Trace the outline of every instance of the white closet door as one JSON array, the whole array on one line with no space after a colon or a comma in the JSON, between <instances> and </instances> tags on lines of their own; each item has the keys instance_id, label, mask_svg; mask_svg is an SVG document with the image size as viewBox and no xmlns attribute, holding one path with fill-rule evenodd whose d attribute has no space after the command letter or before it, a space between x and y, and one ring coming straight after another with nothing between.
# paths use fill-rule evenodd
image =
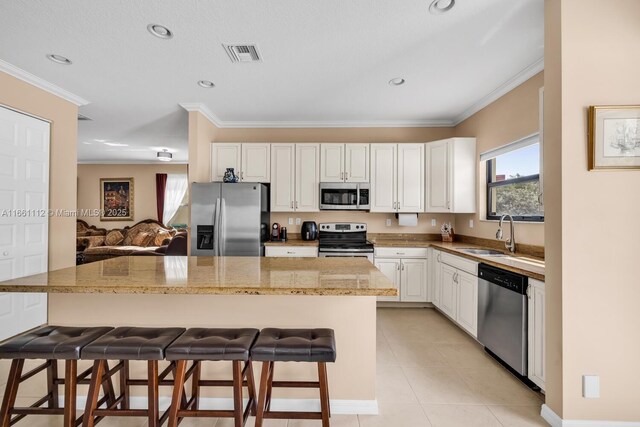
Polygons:
<instances>
[{"instance_id":1,"label":"white closet door","mask_svg":"<svg viewBox=\"0 0 640 427\"><path fill-rule=\"evenodd\" d=\"M46 272L48 264L48 205L50 124L44 121L0 107L0 281ZM0 340L45 323L47 319L47 294L3 293L0 297Z\"/></svg>"}]
</instances>

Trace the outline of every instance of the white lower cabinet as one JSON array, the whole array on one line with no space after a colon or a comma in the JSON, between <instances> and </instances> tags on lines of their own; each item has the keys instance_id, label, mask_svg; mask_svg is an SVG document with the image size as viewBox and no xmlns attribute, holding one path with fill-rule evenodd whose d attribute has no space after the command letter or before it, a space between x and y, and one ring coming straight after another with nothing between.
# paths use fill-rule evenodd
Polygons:
<instances>
[{"instance_id":1,"label":"white lower cabinet","mask_svg":"<svg viewBox=\"0 0 640 427\"><path fill-rule=\"evenodd\" d=\"M265 246L265 256L268 257L318 257L318 248L314 246Z\"/></svg>"},{"instance_id":2,"label":"white lower cabinet","mask_svg":"<svg viewBox=\"0 0 640 427\"><path fill-rule=\"evenodd\" d=\"M473 336L477 337L477 304L478 292L477 263L460 257L438 251L434 251L435 260L434 265L435 271L433 277L434 283L433 302L435 306Z\"/></svg>"},{"instance_id":3,"label":"white lower cabinet","mask_svg":"<svg viewBox=\"0 0 640 427\"><path fill-rule=\"evenodd\" d=\"M433 304L438 308L442 305L440 304L441 292L441 252L433 249L431 258L432 262L431 266L432 294L431 299Z\"/></svg>"},{"instance_id":4,"label":"white lower cabinet","mask_svg":"<svg viewBox=\"0 0 640 427\"><path fill-rule=\"evenodd\" d=\"M545 386L545 321L544 317L545 309L545 296L544 283L533 279L529 279L528 298L528 376L530 380L544 390Z\"/></svg>"},{"instance_id":5,"label":"white lower cabinet","mask_svg":"<svg viewBox=\"0 0 640 427\"><path fill-rule=\"evenodd\" d=\"M376 250L375 257L375 264L377 268L391 280L394 285L399 291L399 295L395 297L379 297L377 301L424 302L428 302L428 260L426 248L381 248Z\"/></svg>"}]
</instances>

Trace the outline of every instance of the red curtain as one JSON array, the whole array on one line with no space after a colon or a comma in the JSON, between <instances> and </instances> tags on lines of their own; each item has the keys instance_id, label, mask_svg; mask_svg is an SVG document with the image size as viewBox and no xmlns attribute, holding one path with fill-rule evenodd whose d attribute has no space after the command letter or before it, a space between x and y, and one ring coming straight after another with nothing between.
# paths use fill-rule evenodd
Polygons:
<instances>
[{"instance_id":1,"label":"red curtain","mask_svg":"<svg viewBox=\"0 0 640 427\"><path fill-rule=\"evenodd\" d=\"M156 189L157 207L157 211L158 221L162 223L163 221L163 213L164 207L165 193L167 178L167 174L158 173L156 176Z\"/></svg>"}]
</instances>

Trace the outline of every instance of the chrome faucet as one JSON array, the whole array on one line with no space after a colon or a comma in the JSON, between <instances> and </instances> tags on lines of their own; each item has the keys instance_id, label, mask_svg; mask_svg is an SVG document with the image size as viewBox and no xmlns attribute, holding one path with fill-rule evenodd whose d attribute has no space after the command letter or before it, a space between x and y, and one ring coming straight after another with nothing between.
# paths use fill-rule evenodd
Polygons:
<instances>
[{"instance_id":1,"label":"chrome faucet","mask_svg":"<svg viewBox=\"0 0 640 427\"><path fill-rule=\"evenodd\" d=\"M509 252L514 253L516 252L516 248L514 232L514 224L512 216L507 214L500 217L499 227L496 233L496 239L502 240L503 236L503 229L502 231L503 220L508 216L510 223L510 237L505 243L505 247Z\"/></svg>"}]
</instances>

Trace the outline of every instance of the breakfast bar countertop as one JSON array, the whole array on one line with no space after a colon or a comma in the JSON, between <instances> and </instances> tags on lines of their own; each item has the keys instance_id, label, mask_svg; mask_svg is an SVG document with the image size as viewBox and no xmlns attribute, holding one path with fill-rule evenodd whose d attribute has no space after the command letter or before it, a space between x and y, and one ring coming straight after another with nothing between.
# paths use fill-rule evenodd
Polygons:
<instances>
[{"instance_id":1,"label":"breakfast bar countertop","mask_svg":"<svg viewBox=\"0 0 640 427\"><path fill-rule=\"evenodd\" d=\"M241 295L322 295L345 296L394 296L398 293L391 281L366 259L338 258L280 258L258 257L222 257L134 256L130 257L120 257L7 281L0 282L0 292L90 293L129 294L196 294Z\"/></svg>"}]
</instances>

